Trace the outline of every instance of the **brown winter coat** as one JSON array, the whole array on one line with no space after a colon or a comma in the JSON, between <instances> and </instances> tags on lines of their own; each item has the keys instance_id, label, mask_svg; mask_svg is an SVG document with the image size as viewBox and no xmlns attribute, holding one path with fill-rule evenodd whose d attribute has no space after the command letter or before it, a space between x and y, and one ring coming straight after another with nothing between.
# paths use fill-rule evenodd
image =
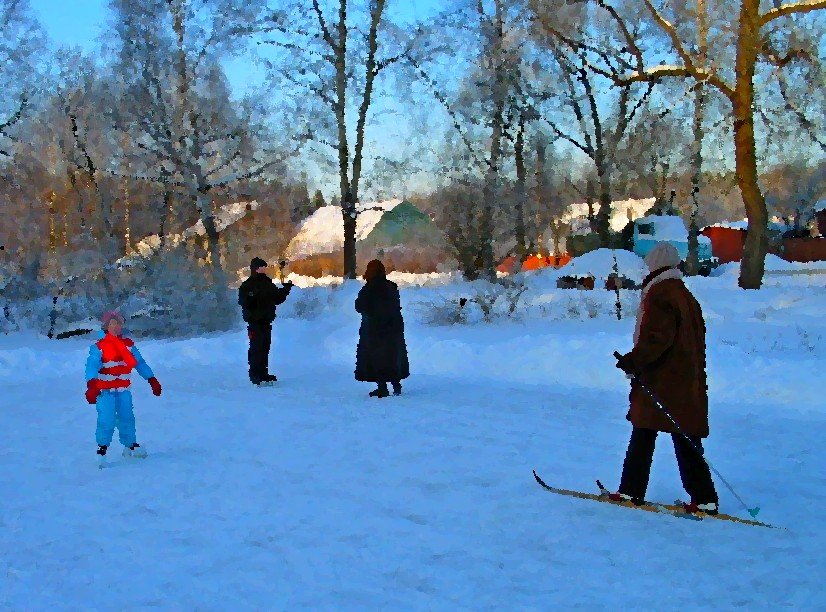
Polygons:
<instances>
[{"instance_id":1,"label":"brown winter coat","mask_svg":"<svg viewBox=\"0 0 826 612\"><path fill-rule=\"evenodd\" d=\"M704 437L709 436L705 348L705 326L700 305L680 279L666 279L652 286L645 297L638 341L627 357L634 370L640 373L640 381L651 389L684 432L689 435ZM642 389L632 382L628 419L636 427L673 433L677 430Z\"/></svg>"}]
</instances>

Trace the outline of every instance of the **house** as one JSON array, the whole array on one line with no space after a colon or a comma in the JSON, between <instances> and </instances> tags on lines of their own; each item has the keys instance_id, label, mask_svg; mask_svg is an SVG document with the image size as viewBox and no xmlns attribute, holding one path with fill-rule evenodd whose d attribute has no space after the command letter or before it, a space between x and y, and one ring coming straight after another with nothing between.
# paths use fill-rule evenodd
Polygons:
<instances>
[{"instance_id":1,"label":"house","mask_svg":"<svg viewBox=\"0 0 826 612\"><path fill-rule=\"evenodd\" d=\"M572 255L577 251L586 251L590 248L578 249L572 242L582 240L578 237L587 237L592 234L589 218L589 208L587 203L580 202L569 205L563 214L558 218L542 232L541 248L557 254ZM643 198L612 201L609 225L611 232L621 233L631 221L642 216L656 204L656 198ZM592 211L595 216L599 210L599 202L594 201L592 205Z\"/></svg>"},{"instance_id":2,"label":"house","mask_svg":"<svg viewBox=\"0 0 826 612\"><path fill-rule=\"evenodd\" d=\"M787 261L805 263L826 261L826 199L821 199L813 205L813 222L810 234L805 236L789 235L783 237L781 256Z\"/></svg>"},{"instance_id":3,"label":"house","mask_svg":"<svg viewBox=\"0 0 826 612\"><path fill-rule=\"evenodd\" d=\"M448 247L445 236L430 217L408 201L402 201L391 209L384 212L368 234L358 242L357 257L359 269L363 269L371 259L381 259L388 269L419 273L436 272L440 265L447 260Z\"/></svg>"},{"instance_id":4,"label":"house","mask_svg":"<svg viewBox=\"0 0 826 612\"><path fill-rule=\"evenodd\" d=\"M717 258L721 264L741 260L748 228L748 219L737 221L729 221L712 224L702 229L701 234L711 240L712 255ZM774 217L767 227L778 236L787 228ZM780 246L770 246L769 251L780 254Z\"/></svg>"},{"instance_id":5,"label":"house","mask_svg":"<svg viewBox=\"0 0 826 612\"><path fill-rule=\"evenodd\" d=\"M362 205L356 220L357 268L362 270L370 259L380 258L389 269L413 272L432 272L448 258L445 238L432 219L410 202L396 199ZM339 276L343 274L343 220L340 206L331 205L319 209L300 224L297 234L290 242L284 254L285 259L289 262L289 272L317 277L331 275Z\"/></svg>"},{"instance_id":6,"label":"house","mask_svg":"<svg viewBox=\"0 0 826 612\"><path fill-rule=\"evenodd\" d=\"M675 247L684 261L688 255L688 231L681 217L677 216L661 216L651 215L634 220L633 249L634 253L641 257L645 257L659 242L667 242ZM701 234L698 238L698 257L700 261L711 261L713 256L711 239Z\"/></svg>"},{"instance_id":7,"label":"house","mask_svg":"<svg viewBox=\"0 0 826 612\"><path fill-rule=\"evenodd\" d=\"M736 222L726 222L714 224L706 227L701 230L701 234L710 240L713 256L717 258L721 263L727 263L741 260L745 241L747 226L747 220Z\"/></svg>"}]
</instances>

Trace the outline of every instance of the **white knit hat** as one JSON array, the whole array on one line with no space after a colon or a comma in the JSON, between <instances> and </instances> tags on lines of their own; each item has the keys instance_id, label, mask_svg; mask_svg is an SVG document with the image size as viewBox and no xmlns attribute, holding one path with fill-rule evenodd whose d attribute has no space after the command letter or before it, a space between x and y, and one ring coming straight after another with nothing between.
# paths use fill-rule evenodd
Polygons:
<instances>
[{"instance_id":1,"label":"white knit hat","mask_svg":"<svg viewBox=\"0 0 826 612\"><path fill-rule=\"evenodd\" d=\"M681 258L676 248L668 242L660 242L645 256L644 260L648 267L650 272L665 267L673 268L679 265Z\"/></svg>"}]
</instances>

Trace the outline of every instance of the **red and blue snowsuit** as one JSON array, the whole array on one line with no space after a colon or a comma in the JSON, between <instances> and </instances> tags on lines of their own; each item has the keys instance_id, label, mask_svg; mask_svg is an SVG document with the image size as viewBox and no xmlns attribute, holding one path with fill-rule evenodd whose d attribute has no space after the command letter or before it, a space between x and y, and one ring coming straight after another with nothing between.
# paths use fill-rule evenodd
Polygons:
<instances>
[{"instance_id":1,"label":"red and blue snowsuit","mask_svg":"<svg viewBox=\"0 0 826 612\"><path fill-rule=\"evenodd\" d=\"M109 446L116 426L121 444L129 448L136 442L135 423L132 398L130 390L130 374L134 368L141 377L151 382L156 395L160 395L160 387L151 369L146 363L131 339L101 332L98 341L90 347L86 365L87 401L96 403L97 415L96 441L99 446Z\"/></svg>"}]
</instances>

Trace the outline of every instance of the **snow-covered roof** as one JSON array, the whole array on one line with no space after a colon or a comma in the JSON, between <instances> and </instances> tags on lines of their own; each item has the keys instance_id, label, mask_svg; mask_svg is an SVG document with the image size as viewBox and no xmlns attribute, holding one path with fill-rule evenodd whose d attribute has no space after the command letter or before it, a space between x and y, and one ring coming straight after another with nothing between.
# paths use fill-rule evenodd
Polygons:
<instances>
[{"instance_id":1,"label":"snow-covered roof","mask_svg":"<svg viewBox=\"0 0 826 612\"><path fill-rule=\"evenodd\" d=\"M725 221L712 224L706 227L718 227L732 229L748 230L748 219L745 218L739 221ZM771 221L768 224L769 229L774 230L782 230L786 228L786 226L779 217L772 217Z\"/></svg>"},{"instance_id":2,"label":"snow-covered roof","mask_svg":"<svg viewBox=\"0 0 826 612\"><path fill-rule=\"evenodd\" d=\"M737 229L746 230L748 226L748 219L744 219L740 221L725 221L712 224L706 227L717 227L731 229Z\"/></svg>"},{"instance_id":3,"label":"snow-covered roof","mask_svg":"<svg viewBox=\"0 0 826 612\"><path fill-rule=\"evenodd\" d=\"M251 202L237 202L222 206L215 214L215 222L217 231L222 231L244 217L247 213L258 209L259 205L256 200ZM203 221L199 219L194 225L186 229L183 233L184 238L188 238L194 235L205 235L205 230Z\"/></svg>"},{"instance_id":4,"label":"snow-covered roof","mask_svg":"<svg viewBox=\"0 0 826 612\"><path fill-rule=\"evenodd\" d=\"M586 276L590 275L596 278L604 279L614 272L614 257L616 257L618 271L620 275L641 282L647 272L647 268L642 258L627 250L614 250L606 248L601 248L582 255L573 259L566 265L559 270L566 275L577 276Z\"/></svg>"},{"instance_id":5,"label":"snow-covered roof","mask_svg":"<svg viewBox=\"0 0 826 612\"><path fill-rule=\"evenodd\" d=\"M686 242L688 237L688 231L682 218L678 216L665 216L651 215L634 220L638 227L642 224L651 225L653 229L652 238L657 241L663 241ZM642 236L648 236L646 233Z\"/></svg>"},{"instance_id":6,"label":"snow-covered roof","mask_svg":"<svg viewBox=\"0 0 826 612\"><path fill-rule=\"evenodd\" d=\"M286 257L293 260L321 253L330 253L335 252L343 248L343 220L340 206L334 205L328 205L317 210L300 224L297 234L290 242L285 252ZM360 240L366 237L374 228L385 212L391 210L401 203L402 199L394 199L375 203L366 203L359 206L360 212L356 221L356 241Z\"/></svg>"},{"instance_id":7,"label":"snow-covered roof","mask_svg":"<svg viewBox=\"0 0 826 612\"><path fill-rule=\"evenodd\" d=\"M613 231L618 232L622 230L629 221L637 219L655 204L655 198L646 198L644 199L634 199L615 201L611 203L611 213L610 226ZM583 202L571 205L561 220L572 225L572 234L590 233L590 228L588 222L588 203ZM595 214L599 209L599 202L593 204Z\"/></svg>"}]
</instances>

